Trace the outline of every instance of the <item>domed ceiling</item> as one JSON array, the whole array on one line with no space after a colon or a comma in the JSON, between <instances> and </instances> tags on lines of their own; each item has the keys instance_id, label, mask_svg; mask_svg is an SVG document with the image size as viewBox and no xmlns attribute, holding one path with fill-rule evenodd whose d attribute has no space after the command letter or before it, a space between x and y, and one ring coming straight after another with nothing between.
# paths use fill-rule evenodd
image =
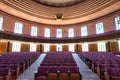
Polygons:
<instances>
[{"instance_id":1,"label":"domed ceiling","mask_svg":"<svg viewBox=\"0 0 120 80\"><path fill-rule=\"evenodd\" d=\"M0 10L4 11L5 12L21 18L31 21L45 24L56 25L63 25L74 24L83 22L98 18L111 13L115 11L120 10L120 0L0 0ZM59 20L55 18L58 17L59 19Z\"/></svg>"},{"instance_id":2,"label":"domed ceiling","mask_svg":"<svg viewBox=\"0 0 120 80\"><path fill-rule=\"evenodd\" d=\"M74 5L79 3L83 1L86 1L84 0L32 0L35 1L41 4L53 7L66 7Z\"/></svg>"}]
</instances>

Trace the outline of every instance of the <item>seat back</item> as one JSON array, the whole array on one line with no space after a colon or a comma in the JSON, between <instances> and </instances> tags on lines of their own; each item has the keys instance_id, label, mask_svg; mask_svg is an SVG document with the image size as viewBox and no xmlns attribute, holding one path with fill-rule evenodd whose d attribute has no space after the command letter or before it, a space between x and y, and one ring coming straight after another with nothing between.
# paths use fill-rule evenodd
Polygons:
<instances>
[{"instance_id":1,"label":"seat back","mask_svg":"<svg viewBox=\"0 0 120 80\"><path fill-rule=\"evenodd\" d=\"M80 80L80 75L75 73L72 73L70 76L70 80Z\"/></svg>"},{"instance_id":2,"label":"seat back","mask_svg":"<svg viewBox=\"0 0 120 80\"><path fill-rule=\"evenodd\" d=\"M57 74L55 73L49 73L48 76L48 80L58 80Z\"/></svg>"},{"instance_id":3,"label":"seat back","mask_svg":"<svg viewBox=\"0 0 120 80\"><path fill-rule=\"evenodd\" d=\"M5 76L9 74L10 72L10 68L0 68L0 76Z\"/></svg>"},{"instance_id":4,"label":"seat back","mask_svg":"<svg viewBox=\"0 0 120 80\"><path fill-rule=\"evenodd\" d=\"M61 73L59 76L59 80L69 80L69 77L67 73Z\"/></svg>"}]
</instances>

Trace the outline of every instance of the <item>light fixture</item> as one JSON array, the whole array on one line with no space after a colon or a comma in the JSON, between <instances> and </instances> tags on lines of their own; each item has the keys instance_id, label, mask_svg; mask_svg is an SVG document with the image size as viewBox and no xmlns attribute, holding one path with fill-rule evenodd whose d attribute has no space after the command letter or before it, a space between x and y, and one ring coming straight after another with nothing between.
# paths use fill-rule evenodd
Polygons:
<instances>
[{"instance_id":1,"label":"light fixture","mask_svg":"<svg viewBox=\"0 0 120 80\"><path fill-rule=\"evenodd\" d=\"M55 19L59 21L63 20L64 16L63 13L55 13Z\"/></svg>"}]
</instances>

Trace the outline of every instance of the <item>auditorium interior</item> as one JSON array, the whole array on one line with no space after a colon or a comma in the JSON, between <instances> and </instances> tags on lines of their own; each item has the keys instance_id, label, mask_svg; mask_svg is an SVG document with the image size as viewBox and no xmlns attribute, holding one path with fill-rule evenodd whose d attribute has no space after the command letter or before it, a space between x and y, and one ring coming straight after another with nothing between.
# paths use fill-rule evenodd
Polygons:
<instances>
[{"instance_id":1,"label":"auditorium interior","mask_svg":"<svg viewBox=\"0 0 120 80\"><path fill-rule=\"evenodd\" d=\"M0 80L120 80L120 22L120 0L0 0Z\"/></svg>"}]
</instances>

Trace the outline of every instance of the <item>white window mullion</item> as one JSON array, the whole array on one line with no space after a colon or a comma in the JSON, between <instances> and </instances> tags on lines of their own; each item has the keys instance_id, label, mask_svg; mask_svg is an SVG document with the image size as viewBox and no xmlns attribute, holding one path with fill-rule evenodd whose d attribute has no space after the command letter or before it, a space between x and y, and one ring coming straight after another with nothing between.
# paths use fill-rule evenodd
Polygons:
<instances>
[{"instance_id":1,"label":"white window mullion","mask_svg":"<svg viewBox=\"0 0 120 80\"><path fill-rule=\"evenodd\" d=\"M106 51L106 47L105 42L101 42L97 43L98 52L99 51Z\"/></svg>"},{"instance_id":2,"label":"white window mullion","mask_svg":"<svg viewBox=\"0 0 120 80\"><path fill-rule=\"evenodd\" d=\"M50 44L44 44L44 52L49 52L50 50Z\"/></svg>"},{"instance_id":3,"label":"white window mullion","mask_svg":"<svg viewBox=\"0 0 120 80\"><path fill-rule=\"evenodd\" d=\"M44 33L44 37L50 37L50 29L49 28L45 28Z\"/></svg>"},{"instance_id":4,"label":"white window mullion","mask_svg":"<svg viewBox=\"0 0 120 80\"><path fill-rule=\"evenodd\" d=\"M37 48L37 45L33 43L30 43L30 52L34 51L35 52Z\"/></svg>"},{"instance_id":5,"label":"white window mullion","mask_svg":"<svg viewBox=\"0 0 120 80\"><path fill-rule=\"evenodd\" d=\"M87 28L88 27L85 26L81 27L81 36L87 36Z\"/></svg>"},{"instance_id":6,"label":"white window mullion","mask_svg":"<svg viewBox=\"0 0 120 80\"><path fill-rule=\"evenodd\" d=\"M56 47L57 52L58 51L62 51L62 45L61 44L57 44Z\"/></svg>"},{"instance_id":7,"label":"white window mullion","mask_svg":"<svg viewBox=\"0 0 120 80\"><path fill-rule=\"evenodd\" d=\"M82 51L89 51L88 46L88 45L89 44L85 43L83 44L82 45Z\"/></svg>"},{"instance_id":8,"label":"white window mullion","mask_svg":"<svg viewBox=\"0 0 120 80\"><path fill-rule=\"evenodd\" d=\"M74 28L69 28L68 31L68 37L74 37Z\"/></svg>"},{"instance_id":9,"label":"white window mullion","mask_svg":"<svg viewBox=\"0 0 120 80\"><path fill-rule=\"evenodd\" d=\"M37 36L37 27L33 26L31 28L31 36Z\"/></svg>"},{"instance_id":10,"label":"white window mullion","mask_svg":"<svg viewBox=\"0 0 120 80\"><path fill-rule=\"evenodd\" d=\"M75 48L74 44L69 44L69 51L71 52L75 52Z\"/></svg>"},{"instance_id":11,"label":"white window mullion","mask_svg":"<svg viewBox=\"0 0 120 80\"><path fill-rule=\"evenodd\" d=\"M118 17L115 17L115 26L116 30L120 30L120 16L116 16Z\"/></svg>"},{"instance_id":12,"label":"white window mullion","mask_svg":"<svg viewBox=\"0 0 120 80\"><path fill-rule=\"evenodd\" d=\"M14 33L22 34L22 32L23 24L18 22L15 22Z\"/></svg>"},{"instance_id":13,"label":"white window mullion","mask_svg":"<svg viewBox=\"0 0 120 80\"><path fill-rule=\"evenodd\" d=\"M21 47L21 43L17 42L13 42L12 45L12 52L20 52Z\"/></svg>"},{"instance_id":14,"label":"white window mullion","mask_svg":"<svg viewBox=\"0 0 120 80\"><path fill-rule=\"evenodd\" d=\"M96 26L96 34L104 33L104 31L103 22L99 22L101 23L97 23Z\"/></svg>"},{"instance_id":15,"label":"white window mullion","mask_svg":"<svg viewBox=\"0 0 120 80\"><path fill-rule=\"evenodd\" d=\"M3 22L3 18L4 17L0 16L0 30L2 30Z\"/></svg>"},{"instance_id":16,"label":"white window mullion","mask_svg":"<svg viewBox=\"0 0 120 80\"><path fill-rule=\"evenodd\" d=\"M57 38L61 38L62 36L62 29L57 29Z\"/></svg>"}]
</instances>

